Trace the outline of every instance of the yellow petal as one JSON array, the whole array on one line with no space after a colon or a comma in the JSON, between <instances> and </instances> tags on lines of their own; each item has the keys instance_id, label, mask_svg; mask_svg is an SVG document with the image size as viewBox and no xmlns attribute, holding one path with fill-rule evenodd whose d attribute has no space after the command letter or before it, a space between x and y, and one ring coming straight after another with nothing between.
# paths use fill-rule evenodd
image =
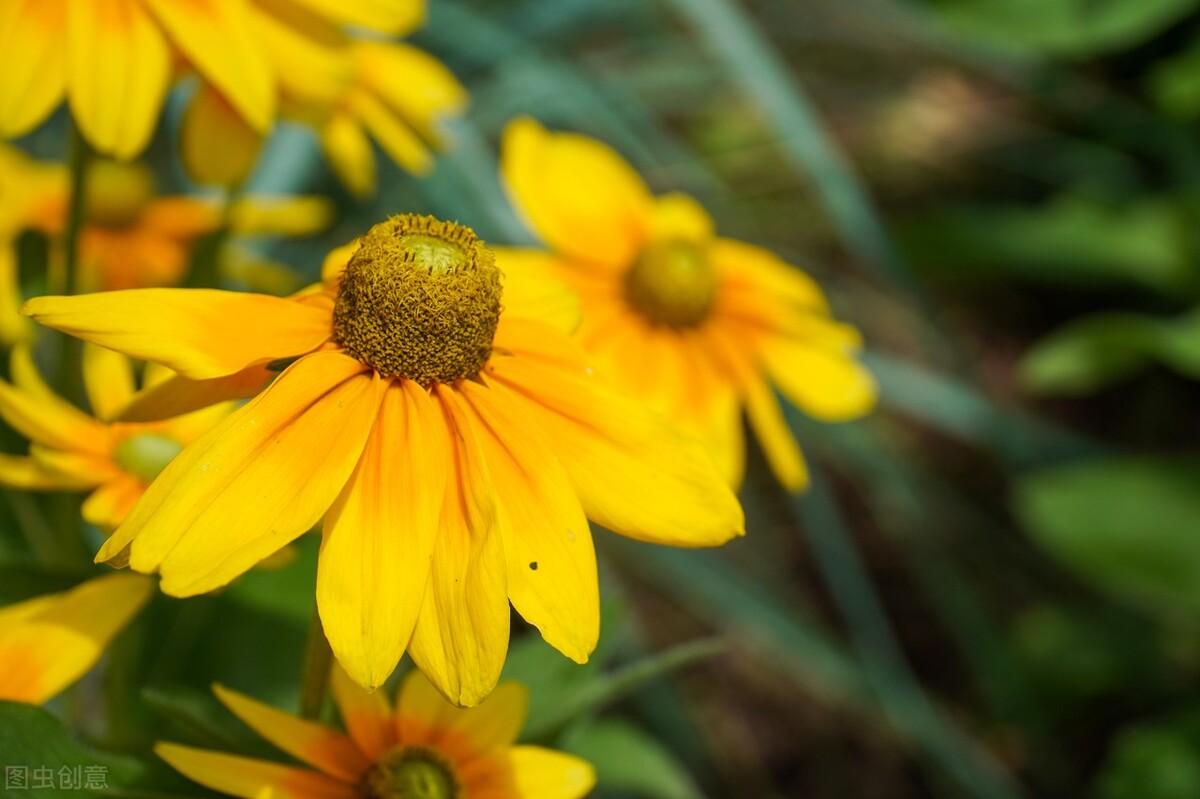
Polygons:
<instances>
[{"instance_id":1,"label":"yellow petal","mask_svg":"<svg viewBox=\"0 0 1200 799\"><path fill-rule=\"evenodd\" d=\"M476 707L465 709L450 704L419 670L406 675L397 698L396 719L401 743L405 745L435 744L439 741L459 738L468 742L474 756L511 746L521 729L528 711L528 691L523 685L513 682L502 683Z\"/></svg>"},{"instance_id":2,"label":"yellow petal","mask_svg":"<svg viewBox=\"0 0 1200 799\"><path fill-rule=\"evenodd\" d=\"M311 352L331 337L331 318L326 310L287 299L263 295L204 289L169 289L157 288L107 292L69 297L40 297L28 301L22 311L42 324L140 359L157 362L195 380L231 375L251 365Z\"/></svg>"},{"instance_id":3,"label":"yellow petal","mask_svg":"<svg viewBox=\"0 0 1200 799\"><path fill-rule=\"evenodd\" d=\"M252 366L230 375L204 380L194 380L176 375L168 375L165 380L158 382L147 382L147 386L137 393L121 414L120 420L130 422L153 421L173 418L226 401L252 397L264 388L278 373L261 364Z\"/></svg>"},{"instance_id":4,"label":"yellow petal","mask_svg":"<svg viewBox=\"0 0 1200 799\"><path fill-rule=\"evenodd\" d=\"M747 387L744 397L751 426L762 447L766 458L777 479L790 491L799 491L808 484L808 471L801 451L783 416L777 400L766 382L759 379Z\"/></svg>"},{"instance_id":5,"label":"yellow petal","mask_svg":"<svg viewBox=\"0 0 1200 799\"><path fill-rule=\"evenodd\" d=\"M431 573L431 579L410 647L410 655L428 678L451 702L464 706L475 706L495 687L507 652L510 614L506 591L505 564L502 541L495 516L494 497L480 453L476 431L453 388L438 386L435 391L450 429L442 431L453 443L453 455Z\"/></svg>"},{"instance_id":6,"label":"yellow petal","mask_svg":"<svg viewBox=\"0 0 1200 799\"><path fill-rule=\"evenodd\" d=\"M45 382L38 369L29 346L25 345L19 345L13 348L10 358L10 372L13 384L21 391L41 400L64 402ZM75 409L67 403L68 407Z\"/></svg>"},{"instance_id":7,"label":"yellow petal","mask_svg":"<svg viewBox=\"0 0 1200 799\"><path fill-rule=\"evenodd\" d=\"M334 114L320 132L323 149L339 179L351 194L361 199L374 193L376 185L376 168L374 154L370 140L358 120L347 114Z\"/></svg>"},{"instance_id":8,"label":"yellow petal","mask_svg":"<svg viewBox=\"0 0 1200 799\"><path fill-rule=\"evenodd\" d=\"M712 219L701 205L690 196L679 193L671 193L657 198L654 203L651 219L652 237L657 240L694 242L699 243L705 242L711 238L714 232L714 227Z\"/></svg>"},{"instance_id":9,"label":"yellow petal","mask_svg":"<svg viewBox=\"0 0 1200 799\"><path fill-rule=\"evenodd\" d=\"M162 33L139 0L93 0L83 3L72 3L68 21L68 70L67 91L72 113L83 134L96 149L123 159L131 158L143 150L155 128L171 74L170 51Z\"/></svg>"},{"instance_id":10,"label":"yellow petal","mask_svg":"<svg viewBox=\"0 0 1200 799\"><path fill-rule=\"evenodd\" d=\"M507 565L508 597L522 617L537 628L547 642L577 663L585 663L597 644L600 626L600 607L595 554L588 523L570 479L532 419L522 416L520 402L501 386L486 388L464 381L460 390L480 419L478 439L490 473Z\"/></svg>"},{"instance_id":11,"label":"yellow petal","mask_svg":"<svg viewBox=\"0 0 1200 799\"><path fill-rule=\"evenodd\" d=\"M0 75L5 76L0 82L0 138L13 138L25 134L45 119L63 98L66 84L66 55L67 0L8 0L0 5Z\"/></svg>"},{"instance_id":12,"label":"yellow petal","mask_svg":"<svg viewBox=\"0 0 1200 799\"><path fill-rule=\"evenodd\" d=\"M102 655L113 637L130 621L147 601L153 590L152 581L139 575L122 573L108 575L90 580L64 593L36 604L34 611L0 627L0 699L40 704L50 699L87 672Z\"/></svg>"},{"instance_id":13,"label":"yellow petal","mask_svg":"<svg viewBox=\"0 0 1200 799\"><path fill-rule=\"evenodd\" d=\"M275 197L252 196L237 204L232 211L231 228L241 235L275 235L297 237L312 235L328 227L334 216L333 204L328 198L316 196L297 196Z\"/></svg>"},{"instance_id":14,"label":"yellow petal","mask_svg":"<svg viewBox=\"0 0 1200 799\"><path fill-rule=\"evenodd\" d=\"M503 318L496 339L497 349L512 352L513 357L493 356L487 371L522 395L531 425L541 430L570 476L589 519L630 538L678 546L709 546L721 544L745 532L741 506L699 441L683 435L640 405L608 388L586 370L580 355L575 369L564 365L569 357L570 345L549 329L504 324Z\"/></svg>"},{"instance_id":15,"label":"yellow petal","mask_svg":"<svg viewBox=\"0 0 1200 799\"><path fill-rule=\"evenodd\" d=\"M153 748L156 754L178 771L193 781L224 794L252 799L354 799L355 792L352 786L314 772L248 758L168 743L159 743Z\"/></svg>"},{"instance_id":16,"label":"yellow petal","mask_svg":"<svg viewBox=\"0 0 1200 799\"><path fill-rule=\"evenodd\" d=\"M554 250L584 262L618 267L629 265L646 238L652 199L643 181L617 153L603 143L578 134L551 134L530 118L520 118L508 124L502 139L501 173L515 205L539 237Z\"/></svg>"},{"instance_id":17,"label":"yellow petal","mask_svg":"<svg viewBox=\"0 0 1200 799\"><path fill-rule=\"evenodd\" d=\"M760 297L781 299L802 308L824 312L828 311L828 302L818 284L805 273L789 265L766 249L735 240L722 238L714 241L708 251L714 265L723 276L739 284L749 284L747 290Z\"/></svg>"},{"instance_id":18,"label":"yellow petal","mask_svg":"<svg viewBox=\"0 0 1200 799\"><path fill-rule=\"evenodd\" d=\"M202 85L195 93L184 115L180 135L181 158L190 176L198 183L231 188L242 185L250 175L257 163L263 140L262 135L247 123L219 93L206 85Z\"/></svg>"},{"instance_id":19,"label":"yellow petal","mask_svg":"<svg viewBox=\"0 0 1200 799\"><path fill-rule=\"evenodd\" d=\"M85 344L83 348L83 373L85 389L94 414L100 419L110 420L116 417L131 400L135 392L134 376L132 366L128 358L112 350L92 344Z\"/></svg>"},{"instance_id":20,"label":"yellow petal","mask_svg":"<svg viewBox=\"0 0 1200 799\"><path fill-rule=\"evenodd\" d=\"M350 39L333 23L290 0L260 1L249 6L250 17L257 37L267 53L280 90L288 99L328 107L333 106L354 76L354 64L349 50Z\"/></svg>"},{"instance_id":21,"label":"yellow petal","mask_svg":"<svg viewBox=\"0 0 1200 799\"><path fill-rule=\"evenodd\" d=\"M81 514L87 522L103 530L114 530L132 510L144 491L142 483L133 476L123 475L103 484L87 498L81 507Z\"/></svg>"},{"instance_id":22,"label":"yellow petal","mask_svg":"<svg viewBox=\"0 0 1200 799\"><path fill-rule=\"evenodd\" d=\"M204 78L216 88L257 132L266 133L274 120L276 98L274 78L264 52L254 36L244 0L192 0L182 3L177 0L142 0L154 13L174 43Z\"/></svg>"},{"instance_id":23,"label":"yellow petal","mask_svg":"<svg viewBox=\"0 0 1200 799\"><path fill-rule=\"evenodd\" d=\"M0 454L0 484L12 488L31 490L72 490L88 488L96 484L98 477L77 477L65 474L50 468L36 458L4 454Z\"/></svg>"},{"instance_id":24,"label":"yellow petal","mask_svg":"<svg viewBox=\"0 0 1200 799\"><path fill-rule=\"evenodd\" d=\"M535 746L516 746L508 753L518 796L542 799L580 799L588 794L595 784L595 771L588 762L571 755Z\"/></svg>"},{"instance_id":25,"label":"yellow petal","mask_svg":"<svg viewBox=\"0 0 1200 799\"><path fill-rule=\"evenodd\" d=\"M322 282L327 286L336 287L342 273L345 269L350 258L359 247L359 239L355 239L350 242L335 248L329 252L323 262L321 273Z\"/></svg>"},{"instance_id":26,"label":"yellow petal","mask_svg":"<svg viewBox=\"0 0 1200 799\"><path fill-rule=\"evenodd\" d=\"M424 51L403 43L364 40L356 44L355 51L363 81L382 102L410 124L416 126L422 137L435 142L439 140L438 123L445 118L459 113L467 104L467 92L445 65Z\"/></svg>"},{"instance_id":27,"label":"yellow petal","mask_svg":"<svg viewBox=\"0 0 1200 799\"><path fill-rule=\"evenodd\" d=\"M271 388L184 450L156 480L118 535L134 534L130 565L138 571L160 571L163 591L178 597L208 592L228 582L314 526L340 493L358 460L377 411L382 389L378 378L362 374L346 379L340 377L358 365L321 364L321 354L307 357L283 375ZM325 388L313 399L313 389ZM352 360L333 352L340 361ZM338 374L331 387L330 373Z\"/></svg>"},{"instance_id":28,"label":"yellow petal","mask_svg":"<svg viewBox=\"0 0 1200 799\"><path fill-rule=\"evenodd\" d=\"M63 450L102 454L107 452L108 436L104 426L71 405L56 397L52 399L22 391L0 380L0 414L8 424L30 440Z\"/></svg>"},{"instance_id":29,"label":"yellow petal","mask_svg":"<svg viewBox=\"0 0 1200 799\"><path fill-rule=\"evenodd\" d=\"M370 765L366 758L345 735L317 723L296 717L220 685L214 685L213 690L218 699L238 718L262 737L284 751L335 778L348 782L356 782Z\"/></svg>"},{"instance_id":30,"label":"yellow petal","mask_svg":"<svg viewBox=\"0 0 1200 799\"><path fill-rule=\"evenodd\" d=\"M391 748L396 741L396 732L390 707L384 691L369 691L351 679L339 665L334 664L331 676L331 691L344 725L358 748L369 760L376 760Z\"/></svg>"},{"instance_id":31,"label":"yellow petal","mask_svg":"<svg viewBox=\"0 0 1200 799\"><path fill-rule=\"evenodd\" d=\"M63 477L64 482L83 488L92 487L119 477L122 473L108 454L98 454L82 452L71 452L50 448L33 442L30 446L30 455L44 468Z\"/></svg>"},{"instance_id":32,"label":"yellow petal","mask_svg":"<svg viewBox=\"0 0 1200 799\"><path fill-rule=\"evenodd\" d=\"M297 0L311 9L341 23L369 28L381 32L399 36L408 34L424 23L426 12L426 0Z\"/></svg>"},{"instance_id":33,"label":"yellow petal","mask_svg":"<svg viewBox=\"0 0 1200 799\"><path fill-rule=\"evenodd\" d=\"M432 167L433 161L432 155L421 139L397 112L389 108L374 95L366 91L356 91L348 98L348 103L357 118L389 157L398 165L412 173L420 175L428 173Z\"/></svg>"},{"instance_id":34,"label":"yellow petal","mask_svg":"<svg viewBox=\"0 0 1200 799\"><path fill-rule=\"evenodd\" d=\"M18 264L15 243L0 237L0 342L8 346L28 339L30 335L28 320L22 317L19 312L22 302Z\"/></svg>"},{"instance_id":35,"label":"yellow petal","mask_svg":"<svg viewBox=\"0 0 1200 799\"><path fill-rule=\"evenodd\" d=\"M379 687L392 673L411 637L425 593L441 509L448 455L439 409L424 389L409 380L394 381L386 391L381 409L356 470L325 519L317 579L317 600L324 629L334 654L350 676L370 690Z\"/></svg>"},{"instance_id":36,"label":"yellow petal","mask_svg":"<svg viewBox=\"0 0 1200 799\"><path fill-rule=\"evenodd\" d=\"M806 413L820 421L837 422L858 418L870 412L876 403L878 391L873 376L848 353L796 342L775 341L763 349L763 356L772 377L787 398Z\"/></svg>"},{"instance_id":37,"label":"yellow petal","mask_svg":"<svg viewBox=\"0 0 1200 799\"><path fill-rule=\"evenodd\" d=\"M577 329L582 317L580 298L558 276L560 265L554 255L538 250L502 246L492 248L496 256L496 263L503 276L503 307L506 315L534 320L550 325L566 333L572 333Z\"/></svg>"}]
</instances>

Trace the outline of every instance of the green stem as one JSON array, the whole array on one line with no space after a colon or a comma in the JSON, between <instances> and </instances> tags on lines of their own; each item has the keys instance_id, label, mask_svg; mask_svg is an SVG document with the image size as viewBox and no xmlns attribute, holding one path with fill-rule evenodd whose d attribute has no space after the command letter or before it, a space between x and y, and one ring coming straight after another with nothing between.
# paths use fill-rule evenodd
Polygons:
<instances>
[{"instance_id":1,"label":"green stem","mask_svg":"<svg viewBox=\"0 0 1200 799\"><path fill-rule=\"evenodd\" d=\"M232 234L233 212L244 195L244 186L238 185L228 189L223 198L219 223L217 228L197 243L192 255L191 268L185 282L186 286L196 288L211 288L219 285L221 256Z\"/></svg>"},{"instance_id":2,"label":"green stem","mask_svg":"<svg viewBox=\"0 0 1200 799\"><path fill-rule=\"evenodd\" d=\"M318 718L324 706L333 662L332 653L322 627L318 611L314 608L312 620L309 627L301 676L300 712L303 717L313 719Z\"/></svg>"},{"instance_id":3,"label":"green stem","mask_svg":"<svg viewBox=\"0 0 1200 799\"><path fill-rule=\"evenodd\" d=\"M79 242L86 216L87 173L92 154L89 146L77 127L73 127L69 152L70 185L71 189L64 238L64 279L63 292L68 295L76 294L79 289ZM82 399L81 357L82 347L80 340L68 336L63 339L59 362L58 387L63 397L73 400Z\"/></svg>"}]
</instances>

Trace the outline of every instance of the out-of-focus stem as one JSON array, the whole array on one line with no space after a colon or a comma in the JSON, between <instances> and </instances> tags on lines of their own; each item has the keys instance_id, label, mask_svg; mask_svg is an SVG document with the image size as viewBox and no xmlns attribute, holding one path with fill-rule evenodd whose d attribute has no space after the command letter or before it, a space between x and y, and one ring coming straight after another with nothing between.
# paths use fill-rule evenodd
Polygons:
<instances>
[{"instance_id":1,"label":"out-of-focus stem","mask_svg":"<svg viewBox=\"0 0 1200 799\"><path fill-rule=\"evenodd\" d=\"M323 630L318 611L314 608L312 619L308 632L301 675L300 712L303 717L313 719L318 718L324 705L329 683L332 665L332 653Z\"/></svg>"},{"instance_id":2,"label":"out-of-focus stem","mask_svg":"<svg viewBox=\"0 0 1200 799\"><path fill-rule=\"evenodd\" d=\"M79 291L80 236L86 219L87 173L92 154L90 147L77 127L73 127L69 149L70 194L64 239L64 276L63 293L71 296ZM76 401L82 397L81 356L81 341L67 335L63 340L59 360L58 385L61 395Z\"/></svg>"}]
</instances>

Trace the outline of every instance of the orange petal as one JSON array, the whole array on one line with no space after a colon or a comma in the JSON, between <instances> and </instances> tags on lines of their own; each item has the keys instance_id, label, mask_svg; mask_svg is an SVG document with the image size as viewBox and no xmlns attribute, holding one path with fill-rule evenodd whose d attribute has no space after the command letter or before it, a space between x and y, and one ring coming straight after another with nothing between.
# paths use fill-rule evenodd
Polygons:
<instances>
[{"instance_id":1,"label":"orange petal","mask_svg":"<svg viewBox=\"0 0 1200 799\"><path fill-rule=\"evenodd\" d=\"M314 772L248 758L168 743L159 743L153 748L156 754L178 771L195 782L222 793L247 799L354 799L356 795L353 786Z\"/></svg>"}]
</instances>

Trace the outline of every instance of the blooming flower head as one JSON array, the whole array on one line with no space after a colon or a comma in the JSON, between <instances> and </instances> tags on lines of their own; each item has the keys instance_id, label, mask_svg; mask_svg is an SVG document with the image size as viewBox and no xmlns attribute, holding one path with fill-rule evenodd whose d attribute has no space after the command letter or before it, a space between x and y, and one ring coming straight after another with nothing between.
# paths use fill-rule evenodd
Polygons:
<instances>
[{"instance_id":1,"label":"blooming flower head","mask_svg":"<svg viewBox=\"0 0 1200 799\"><path fill-rule=\"evenodd\" d=\"M134 377L130 362L123 355L91 345L84 345L84 384L95 416L90 416L54 393L40 378L26 347L14 348L11 372L15 385L0 380L0 417L30 440L29 456L0 455L0 485L29 490L91 490L82 507L84 519L105 530L114 530L138 501L149 484L181 449L230 413L233 406L226 402L168 420L136 423L117 421L119 415L137 401Z\"/></svg>"},{"instance_id":2,"label":"blooming flower head","mask_svg":"<svg viewBox=\"0 0 1200 799\"><path fill-rule=\"evenodd\" d=\"M832 321L824 294L810 278L759 247L716 236L709 216L693 199L676 193L655 198L629 165L606 145L581 135L549 133L532 119L511 122L503 139L502 174L516 206L550 250L497 249L501 269L541 267L569 282L582 297L584 317L580 334L585 347L609 377L706 439L733 485L740 481L745 456L740 411L743 407L777 477L792 491L805 486L807 474L802 455L782 416L772 385L808 414L823 421L847 420L868 412L877 396L871 376L853 359L861 340L854 328Z\"/></svg>"},{"instance_id":3,"label":"blooming flower head","mask_svg":"<svg viewBox=\"0 0 1200 799\"><path fill-rule=\"evenodd\" d=\"M91 165L86 188L85 223L80 235L79 280L84 291L174 284L181 280L186 272L190 253L197 240L222 226L222 209L212 201L194 196L157 196L153 175L143 164L99 160ZM7 240L23 230L35 230L57 239L66 228L70 195L69 177L64 164L36 162L13 149L0 145L0 244L9 247ZM235 234L243 236L266 234L297 236L314 233L327 225L332 211L328 201L317 197L248 197L232 208L229 224ZM15 275L11 261L2 275L9 292L15 292ZM56 260L60 255L56 247L51 252Z\"/></svg>"},{"instance_id":4,"label":"blooming flower head","mask_svg":"<svg viewBox=\"0 0 1200 799\"><path fill-rule=\"evenodd\" d=\"M585 357L564 332L577 322L578 306L554 281L531 270L498 271L491 251L469 228L423 216L400 215L375 226L355 245L340 249L327 260L323 284L289 298L208 290L146 289L30 300L25 310L43 324L172 369L181 376L163 386L164 402L178 413L182 402L260 393L171 462L98 554L99 561L127 556L132 569L161 574L163 591L181 597L215 590L324 519L316 591L321 620L335 655L354 679L370 688L382 684L405 650L445 696L460 705L476 704L496 685L509 638L509 602L561 652L582 663L595 646L599 625L597 574L588 518L626 536L673 546L716 546L743 532L741 507L700 445L595 379Z\"/></svg>"},{"instance_id":5,"label":"blooming flower head","mask_svg":"<svg viewBox=\"0 0 1200 799\"><path fill-rule=\"evenodd\" d=\"M121 573L94 578L62 593L47 595L0 607L0 700L40 704L48 701L77 680L97 662L114 636L136 615L153 591L152 581L140 575Z\"/></svg>"},{"instance_id":6,"label":"blooming flower head","mask_svg":"<svg viewBox=\"0 0 1200 799\"><path fill-rule=\"evenodd\" d=\"M287 78L286 71L305 68L303 59L286 64L286 70L269 56L276 48L291 46L296 54L322 43L322 25L340 32L352 26L386 32L408 28L424 9L421 0L88 0L8 0L0 5L0 72L6 76L0 87L0 136L9 138L24 134L44 120L66 98L79 130L98 151L124 159L139 154L153 133L168 89L176 75L194 71L252 130L265 135L278 111L278 84Z\"/></svg>"},{"instance_id":7,"label":"blooming flower head","mask_svg":"<svg viewBox=\"0 0 1200 799\"><path fill-rule=\"evenodd\" d=\"M590 764L575 757L537 746L513 745L526 716L527 692L519 683L504 683L480 706L466 711L448 704L419 672L409 673L399 689L394 710L383 692L368 693L335 668L332 682L334 698L345 726L345 733L296 717L217 685L214 693L227 708L265 739L312 768L301 768L173 744L160 743L155 751L181 773L216 792L253 799L267 794L287 799L580 799L596 781Z\"/></svg>"}]
</instances>

